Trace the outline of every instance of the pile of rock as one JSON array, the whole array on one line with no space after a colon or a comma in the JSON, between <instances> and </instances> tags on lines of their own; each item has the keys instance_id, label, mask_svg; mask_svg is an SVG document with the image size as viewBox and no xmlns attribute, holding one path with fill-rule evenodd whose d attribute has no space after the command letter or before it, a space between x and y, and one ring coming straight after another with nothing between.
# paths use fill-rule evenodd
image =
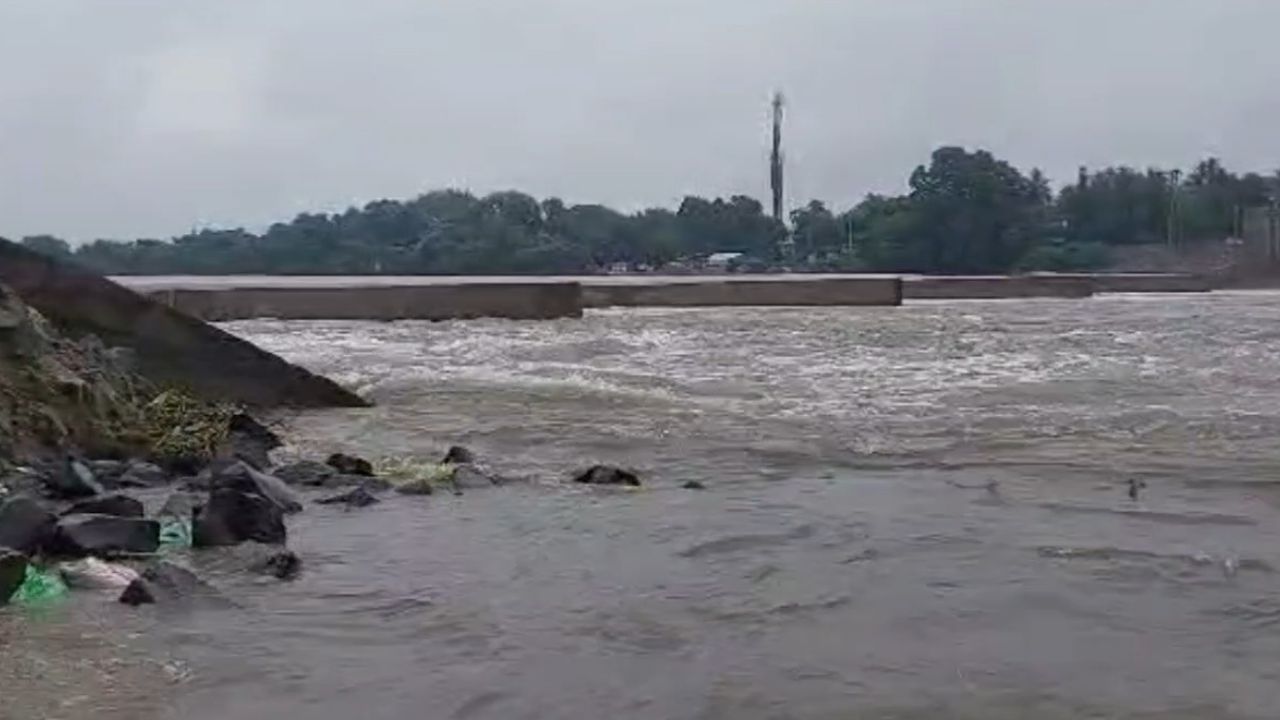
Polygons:
<instances>
[{"instance_id":1,"label":"pile of rock","mask_svg":"<svg viewBox=\"0 0 1280 720\"><path fill-rule=\"evenodd\" d=\"M153 558L161 548L166 528L175 531L178 543L196 548L228 546L250 541L282 547L288 538L283 516L303 510L301 502L285 482L254 466L269 463L269 450L281 445L275 434L246 415L232 418L224 446L213 461L188 479L147 461L87 460L75 456L16 469L0 476L0 605L10 598L26 578L28 563L57 568L72 587L121 588L121 601L136 605L165 595L165 590L152 587L160 580L172 589L178 569L157 570L153 561L139 571L133 566ZM283 550L274 554L270 574L289 579L297 574L300 563L296 555ZM169 497L155 514L148 516L143 502L130 491L172 487Z\"/></svg>"}]
</instances>

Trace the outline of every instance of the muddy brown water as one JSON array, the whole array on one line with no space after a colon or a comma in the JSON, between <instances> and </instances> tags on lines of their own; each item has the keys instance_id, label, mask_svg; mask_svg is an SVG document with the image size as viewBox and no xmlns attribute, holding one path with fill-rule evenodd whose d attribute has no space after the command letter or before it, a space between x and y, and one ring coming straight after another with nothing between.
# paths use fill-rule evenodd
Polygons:
<instances>
[{"instance_id":1,"label":"muddy brown water","mask_svg":"<svg viewBox=\"0 0 1280 720\"><path fill-rule=\"evenodd\" d=\"M452 442L465 442L501 471L528 481L459 497L397 498L358 512L313 506L291 523L291 541L307 568L289 585L247 576L212 558L194 559L234 606L131 611L90 596L38 613L0 612L0 717L254 719L723 718L1275 718L1280 692L1280 293L1227 293L1202 296L1118 296L1079 301L920 303L893 309L603 310L578 321L415 323L242 322L232 331L369 393L378 407L303 415L286 421L299 454L345 449L374 457L436 457ZM588 491L563 482L565 471L593 460L635 465L648 480L642 491ZM1137 502L1126 494L1130 477L1147 483ZM708 484L705 493L679 489L690 478Z\"/></svg>"}]
</instances>

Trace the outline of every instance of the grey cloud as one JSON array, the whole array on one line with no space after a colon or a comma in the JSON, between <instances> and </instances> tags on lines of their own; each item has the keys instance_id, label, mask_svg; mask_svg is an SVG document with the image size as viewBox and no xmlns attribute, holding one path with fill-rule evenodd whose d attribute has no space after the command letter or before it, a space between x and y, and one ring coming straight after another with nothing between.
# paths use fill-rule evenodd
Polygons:
<instances>
[{"instance_id":1,"label":"grey cloud","mask_svg":"<svg viewBox=\"0 0 1280 720\"><path fill-rule=\"evenodd\" d=\"M676 203L684 193L766 195L766 99L776 86L790 97L787 140L791 202L817 197L844 206L869 191L897 191L911 168L942 142L985 146L1024 167L1039 166L1056 179L1070 179L1080 163L1186 164L1213 152L1233 167L1264 170L1280 164L1280 137L1270 129L1280 101L1273 89L1280 62L1268 49L1280 21L1280 4L1267 0L595 0L9 0L0 5L0 235L53 232L75 239L172 235L199 224L260 226L308 209L333 209L379 197L406 197L434 187L510 188L627 208Z\"/></svg>"}]
</instances>

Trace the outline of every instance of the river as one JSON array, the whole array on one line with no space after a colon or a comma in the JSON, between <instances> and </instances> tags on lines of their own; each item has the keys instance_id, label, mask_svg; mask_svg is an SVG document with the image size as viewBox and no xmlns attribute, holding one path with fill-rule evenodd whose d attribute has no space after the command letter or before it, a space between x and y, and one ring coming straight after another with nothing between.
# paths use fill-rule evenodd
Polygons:
<instances>
[{"instance_id":1,"label":"river","mask_svg":"<svg viewBox=\"0 0 1280 720\"><path fill-rule=\"evenodd\" d=\"M291 542L307 567L297 582L283 584L207 569L236 606L169 612L77 604L0 624L31 669L11 670L18 696L51 703L77 671L93 676L60 716L208 719L600 718L721 719L1275 718L1280 695L1280 294L1217 293L1192 296L1101 296L1089 300L914 303L898 308L611 310L554 322L239 322L227 328L288 358L361 389L378 407L308 414L287 420L293 454L312 455L342 448L368 457L435 457L457 441L521 483L454 497L398 498L352 513L313 505L291 522ZM563 480L571 469L597 460L635 466L647 483L637 492L584 489ZM1147 483L1137 501L1127 495L1130 478ZM707 484L704 493L679 488L691 478Z\"/></svg>"}]
</instances>

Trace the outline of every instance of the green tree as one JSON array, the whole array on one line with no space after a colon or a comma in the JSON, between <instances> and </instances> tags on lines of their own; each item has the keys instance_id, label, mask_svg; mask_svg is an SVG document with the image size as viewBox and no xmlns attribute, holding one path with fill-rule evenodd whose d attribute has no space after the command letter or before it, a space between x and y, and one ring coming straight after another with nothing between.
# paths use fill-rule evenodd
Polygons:
<instances>
[{"instance_id":1,"label":"green tree","mask_svg":"<svg viewBox=\"0 0 1280 720\"><path fill-rule=\"evenodd\" d=\"M29 249L56 259L66 259L72 256L72 252L68 243L56 237L49 235L26 236L21 240L21 244Z\"/></svg>"}]
</instances>

